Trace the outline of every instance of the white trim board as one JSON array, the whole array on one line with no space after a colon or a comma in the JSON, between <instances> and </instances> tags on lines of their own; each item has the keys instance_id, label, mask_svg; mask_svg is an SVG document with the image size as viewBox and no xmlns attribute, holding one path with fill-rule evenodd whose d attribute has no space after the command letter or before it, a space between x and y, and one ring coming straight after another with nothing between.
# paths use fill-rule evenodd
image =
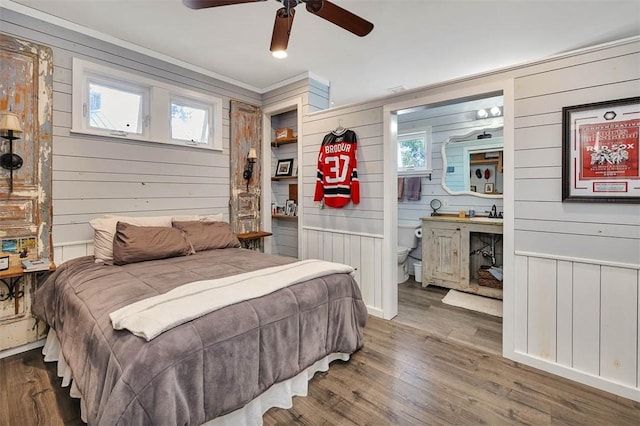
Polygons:
<instances>
[{"instance_id":1,"label":"white trim board","mask_svg":"<svg viewBox=\"0 0 640 426\"><path fill-rule=\"evenodd\" d=\"M45 343L46 339L42 339L32 342L16 347L0 351L0 359L1 359L22 353L29 351L36 348L43 347Z\"/></svg>"}]
</instances>

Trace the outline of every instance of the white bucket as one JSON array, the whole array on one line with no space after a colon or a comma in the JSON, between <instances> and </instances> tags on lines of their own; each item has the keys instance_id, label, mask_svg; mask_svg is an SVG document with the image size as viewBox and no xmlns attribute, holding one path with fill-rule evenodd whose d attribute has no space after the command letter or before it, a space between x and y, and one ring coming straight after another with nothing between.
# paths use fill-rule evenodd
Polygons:
<instances>
[{"instance_id":1,"label":"white bucket","mask_svg":"<svg viewBox=\"0 0 640 426\"><path fill-rule=\"evenodd\" d=\"M419 261L414 263L415 281L421 283L422 281L421 277L422 271L422 265L421 261Z\"/></svg>"}]
</instances>

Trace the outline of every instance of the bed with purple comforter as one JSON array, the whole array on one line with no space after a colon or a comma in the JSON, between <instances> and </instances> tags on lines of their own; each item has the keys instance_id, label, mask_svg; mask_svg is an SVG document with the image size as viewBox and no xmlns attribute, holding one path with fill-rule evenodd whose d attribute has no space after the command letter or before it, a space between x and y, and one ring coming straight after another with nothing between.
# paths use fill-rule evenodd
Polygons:
<instances>
[{"instance_id":1,"label":"bed with purple comforter","mask_svg":"<svg viewBox=\"0 0 640 426\"><path fill-rule=\"evenodd\" d=\"M36 291L34 313L49 324L59 339L61 352L70 369L75 383L82 396L88 424L182 425L201 424L242 407L275 384L291 378L331 353L353 353L363 345L363 330L367 314L358 285L350 274L334 274L290 286L261 297L227 306L166 331L149 342L125 330L114 330L109 317L110 313L134 302L165 293L179 286L196 281L238 274L296 261L290 258L270 255L239 248L200 251L196 255L141 262L118 266L95 263L92 256L75 259L62 264Z\"/></svg>"}]
</instances>

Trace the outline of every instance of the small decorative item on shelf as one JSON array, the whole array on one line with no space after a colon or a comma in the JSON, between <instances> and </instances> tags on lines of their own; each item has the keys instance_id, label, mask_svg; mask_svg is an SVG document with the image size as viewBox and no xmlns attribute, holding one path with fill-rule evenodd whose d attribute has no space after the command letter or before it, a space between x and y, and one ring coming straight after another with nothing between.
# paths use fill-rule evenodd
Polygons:
<instances>
[{"instance_id":1,"label":"small decorative item on shelf","mask_svg":"<svg viewBox=\"0 0 640 426\"><path fill-rule=\"evenodd\" d=\"M275 130L275 137L276 141L280 141L293 139L293 133L292 129L288 128L280 128Z\"/></svg>"},{"instance_id":2,"label":"small decorative item on shelf","mask_svg":"<svg viewBox=\"0 0 640 426\"><path fill-rule=\"evenodd\" d=\"M25 272L42 271L49 270L51 266L51 262L47 259L39 259L35 260L23 260L22 262L23 268Z\"/></svg>"},{"instance_id":3,"label":"small decorative item on shelf","mask_svg":"<svg viewBox=\"0 0 640 426\"><path fill-rule=\"evenodd\" d=\"M288 159L278 160L277 166L276 168L275 175L276 177L285 176L291 176L292 174L294 158L290 159Z\"/></svg>"},{"instance_id":4,"label":"small decorative item on shelf","mask_svg":"<svg viewBox=\"0 0 640 426\"><path fill-rule=\"evenodd\" d=\"M285 215L290 216L296 216L297 210L297 205L293 199L289 199L286 201L285 210Z\"/></svg>"}]
</instances>

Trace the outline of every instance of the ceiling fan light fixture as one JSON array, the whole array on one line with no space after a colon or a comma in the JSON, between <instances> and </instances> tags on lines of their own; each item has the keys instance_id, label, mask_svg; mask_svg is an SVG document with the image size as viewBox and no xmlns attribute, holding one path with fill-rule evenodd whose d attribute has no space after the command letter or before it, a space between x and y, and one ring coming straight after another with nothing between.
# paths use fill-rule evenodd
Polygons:
<instances>
[{"instance_id":1,"label":"ceiling fan light fixture","mask_svg":"<svg viewBox=\"0 0 640 426\"><path fill-rule=\"evenodd\" d=\"M286 50L276 50L271 52L273 57L279 59L284 59L288 57Z\"/></svg>"}]
</instances>

